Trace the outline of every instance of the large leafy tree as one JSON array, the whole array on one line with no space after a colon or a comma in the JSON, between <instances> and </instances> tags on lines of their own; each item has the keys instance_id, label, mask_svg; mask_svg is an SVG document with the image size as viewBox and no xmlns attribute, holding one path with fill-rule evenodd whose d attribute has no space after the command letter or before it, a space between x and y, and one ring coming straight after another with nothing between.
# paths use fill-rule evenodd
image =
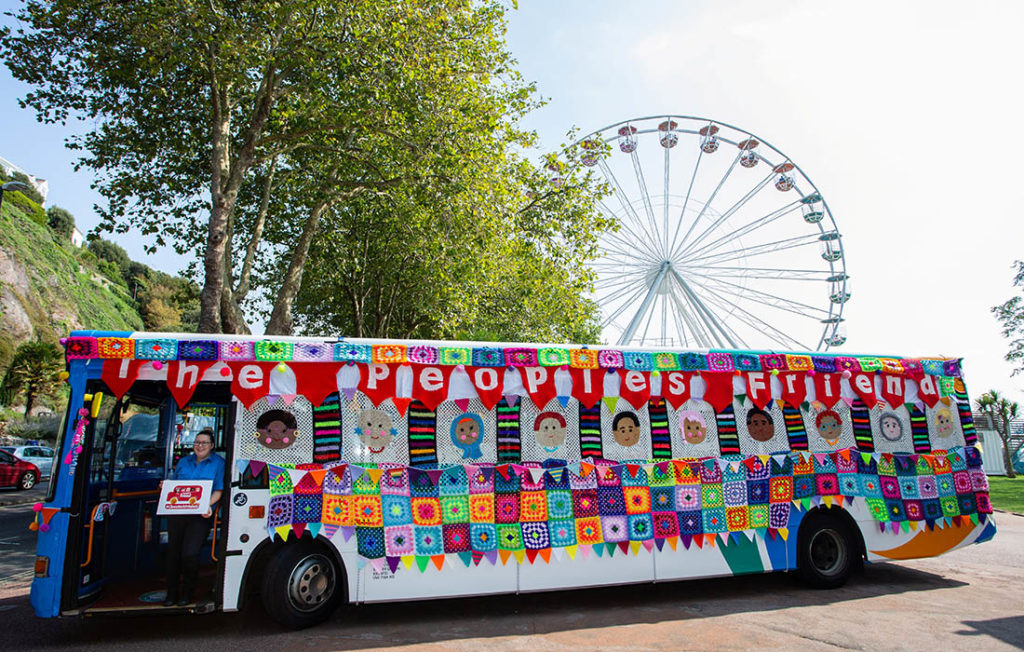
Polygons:
<instances>
[{"instance_id":1,"label":"large leafy tree","mask_svg":"<svg viewBox=\"0 0 1024 652\"><path fill-rule=\"evenodd\" d=\"M495 0L454 0L387 3L370 0L278 0L272 4L218 0L140 0L130 3L98 3L87 0L26 0L17 15L24 27L4 34L3 57L14 75L36 88L22 100L48 122L80 117L96 125L69 145L85 151L81 163L100 172L98 187L109 203L102 213L108 228L121 231L136 229L182 252L201 251L201 331L246 331L241 309L255 283L272 279L278 284L267 299L273 307L268 332L291 332L293 303L302 286L306 258L323 229L323 218L363 194L382 194L400 186L446 183L477 162L464 154L471 145L517 138L511 122L530 106L530 89L520 82L502 42L504 6Z\"/></svg>"},{"instance_id":2,"label":"large leafy tree","mask_svg":"<svg viewBox=\"0 0 1024 652\"><path fill-rule=\"evenodd\" d=\"M1012 478L1016 476L1013 466L1013 462L1024 440L1017 442L1015 446L1011 440L1010 422L1018 417L1019 404L1004 397L995 390L990 390L979 397L976 401L976 406L979 411L987 415L1003 444L1004 463L1008 477Z\"/></svg>"}]
</instances>

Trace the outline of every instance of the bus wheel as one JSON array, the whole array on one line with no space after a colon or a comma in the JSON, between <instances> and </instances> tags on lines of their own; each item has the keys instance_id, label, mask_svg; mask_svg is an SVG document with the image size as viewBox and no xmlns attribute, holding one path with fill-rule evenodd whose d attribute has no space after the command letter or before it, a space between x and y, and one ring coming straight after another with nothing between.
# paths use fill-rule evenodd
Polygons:
<instances>
[{"instance_id":1,"label":"bus wheel","mask_svg":"<svg viewBox=\"0 0 1024 652\"><path fill-rule=\"evenodd\" d=\"M32 489L36 484L37 481L36 474L30 471L22 475L18 483L19 489L24 490Z\"/></svg>"},{"instance_id":2,"label":"bus wheel","mask_svg":"<svg viewBox=\"0 0 1024 652\"><path fill-rule=\"evenodd\" d=\"M305 628L326 620L337 606L342 596L342 575L329 552L311 543L302 542L282 547L270 560L264 575L262 589L262 601L267 612L282 625L294 629Z\"/></svg>"},{"instance_id":3,"label":"bus wheel","mask_svg":"<svg viewBox=\"0 0 1024 652\"><path fill-rule=\"evenodd\" d=\"M835 516L825 513L812 513L800 527L798 542L798 571L801 579L811 587L825 589L836 588L845 584L858 562L858 552L854 537L847 523Z\"/></svg>"}]
</instances>

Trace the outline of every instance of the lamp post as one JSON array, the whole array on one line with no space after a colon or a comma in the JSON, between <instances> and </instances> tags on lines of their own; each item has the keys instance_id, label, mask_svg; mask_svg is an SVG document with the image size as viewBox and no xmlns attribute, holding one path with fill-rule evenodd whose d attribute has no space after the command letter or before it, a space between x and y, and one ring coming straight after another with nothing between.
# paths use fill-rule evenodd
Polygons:
<instances>
[{"instance_id":1,"label":"lamp post","mask_svg":"<svg viewBox=\"0 0 1024 652\"><path fill-rule=\"evenodd\" d=\"M21 182L16 181L12 181L3 184L0 188L0 207L2 207L3 196L5 192L10 191L17 191L25 189L29 189L27 185Z\"/></svg>"}]
</instances>

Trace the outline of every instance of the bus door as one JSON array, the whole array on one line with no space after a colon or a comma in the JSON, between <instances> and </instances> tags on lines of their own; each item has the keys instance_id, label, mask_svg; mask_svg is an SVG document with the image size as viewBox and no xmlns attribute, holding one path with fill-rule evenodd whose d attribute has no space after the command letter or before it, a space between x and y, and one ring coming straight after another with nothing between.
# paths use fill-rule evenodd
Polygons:
<instances>
[{"instance_id":1,"label":"bus door","mask_svg":"<svg viewBox=\"0 0 1024 652\"><path fill-rule=\"evenodd\" d=\"M156 512L160 483L165 476L169 454L170 428L174 406L164 383L141 381L135 383L121 400L103 405L94 425L90 445L83 453L89 455L88 476L81 488L84 499L80 515L82 529L79 544L78 607L97 598L103 602L122 601L114 587L132 585L128 591L153 583L161 572L160 541Z\"/></svg>"}]
</instances>

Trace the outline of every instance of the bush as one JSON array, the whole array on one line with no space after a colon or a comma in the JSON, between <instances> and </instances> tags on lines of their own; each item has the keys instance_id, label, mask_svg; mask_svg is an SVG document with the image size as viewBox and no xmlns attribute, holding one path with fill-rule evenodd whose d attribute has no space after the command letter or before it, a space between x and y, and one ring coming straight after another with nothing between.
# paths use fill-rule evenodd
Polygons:
<instances>
[{"instance_id":1,"label":"bush","mask_svg":"<svg viewBox=\"0 0 1024 652\"><path fill-rule=\"evenodd\" d=\"M8 191L3 194L3 203L12 207L21 212L27 217L41 226L47 226L48 221L45 210L37 203L28 197L20 191Z\"/></svg>"},{"instance_id":2,"label":"bush","mask_svg":"<svg viewBox=\"0 0 1024 652\"><path fill-rule=\"evenodd\" d=\"M28 187L24 190L20 191L26 195L32 202L41 206L44 201L44 198L34 186L28 176L21 172L15 171L11 176L12 180L22 183Z\"/></svg>"},{"instance_id":3,"label":"bush","mask_svg":"<svg viewBox=\"0 0 1024 652\"><path fill-rule=\"evenodd\" d=\"M43 416L30 418L26 420L20 419L12 419L7 422L6 434L11 437L19 438L25 440L39 440L53 445L57 440L62 420L61 416L56 414L51 416Z\"/></svg>"},{"instance_id":4,"label":"bush","mask_svg":"<svg viewBox=\"0 0 1024 652\"><path fill-rule=\"evenodd\" d=\"M74 218L68 210L55 206L51 206L47 211L48 224L50 229L60 238L65 241L70 241L75 225Z\"/></svg>"}]
</instances>

